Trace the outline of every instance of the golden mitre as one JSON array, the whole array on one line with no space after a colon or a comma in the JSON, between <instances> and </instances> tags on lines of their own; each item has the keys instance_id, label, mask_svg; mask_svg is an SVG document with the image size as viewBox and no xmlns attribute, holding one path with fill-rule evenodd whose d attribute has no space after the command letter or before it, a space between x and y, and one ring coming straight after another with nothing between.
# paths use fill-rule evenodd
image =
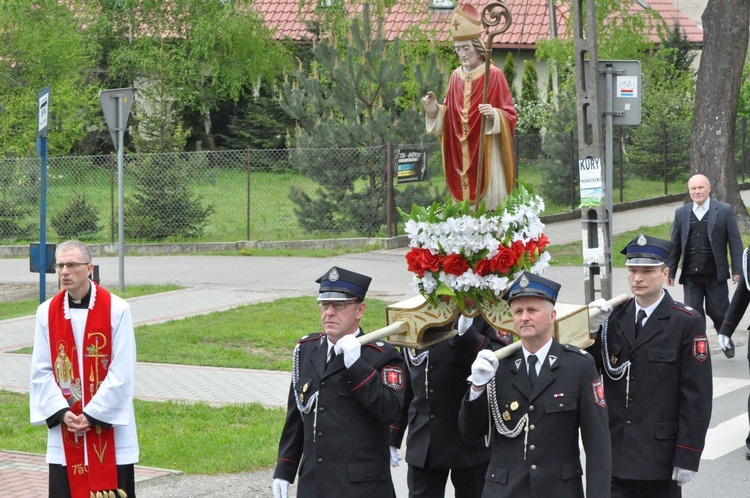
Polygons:
<instances>
[{"instance_id":1,"label":"golden mitre","mask_svg":"<svg viewBox=\"0 0 750 498\"><path fill-rule=\"evenodd\" d=\"M466 4L454 11L451 21L452 37L454 41L464 41L479 38L482 31L482 26L480 16L476 9L471 4Z\"/></svg>"}]
</instances>

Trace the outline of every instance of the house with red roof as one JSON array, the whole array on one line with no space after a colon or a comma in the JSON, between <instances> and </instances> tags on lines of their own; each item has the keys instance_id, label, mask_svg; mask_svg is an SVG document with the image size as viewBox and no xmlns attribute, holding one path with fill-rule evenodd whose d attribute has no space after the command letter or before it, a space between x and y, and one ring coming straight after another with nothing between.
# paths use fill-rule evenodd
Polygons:
<instances>
[{"instance_id":1,"label":"house with red roof","mask_svg":"<svg viewBox=\"0 0 750 498\"><path fill-rule=\"evenodd\" d=\"M534 61L534 54L539 40L545 40L551 38L549 0L505 0L512 17L510 28L502 34L495 37L493 45L493 59L501 68L508 52L513 52L517 69L516 86L520 87L524 59ZM407 38L411 30L429 30L429 34L434 41L450 43L449 25L453 11L450 0L417 0L409 2L399 2L390 9L384 19L385 39ZM305 5L298 0L256 0L255 7L261 13L269 27L275 32L278 39L290 39L298 43L311 43L314 35L307 28L318 16L315 10L324 9L330 0L322 0ZM643 0L638 3L634 0L629 12L633 14L643 11L645 5L657 12L670 28L677 22L689 40L698 47L702 46L703 36L702 29L676 6L672 0ZM556 28L560 33L571 18L569 2L554 0ZM546 66L537 63L540 82L546 81ZM650 36L653 41L659 42L658 34L654 31ZM482 2L473 4L479 10L482 6ZM353 9L362 9L356 5Z\"/></svg>"}]
</instances>

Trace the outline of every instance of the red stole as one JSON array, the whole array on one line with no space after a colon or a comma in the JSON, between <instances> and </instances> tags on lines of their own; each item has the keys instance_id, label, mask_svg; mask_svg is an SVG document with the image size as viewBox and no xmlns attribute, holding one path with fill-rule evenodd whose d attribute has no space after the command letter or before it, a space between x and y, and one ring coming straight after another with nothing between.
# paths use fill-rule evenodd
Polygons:
<instances>
[{"instance_id":1,"label":"red stole","mask_svg":"<svg viewBox=\"0 0 750 498\"><path fill-rule=\"evenodd\" d=\"M460 66L452 73L444 104L447 108L440 140L443 150L443 161L446 183L453 198L459 201L468 200L475 201L476 190L480 135L481 115L477 107L483 101L484 77L485 68L483 63L478 69L467 75ZM513 152L513 137L517 116L508 84L502 71L491 64L489 75L489 89L487 102L497 109L501 119L501 153L506 182L506 189L510 193L515 186L515 160ZM491 136L487 135L484 141L484 154L480 196L483 196L490 182L492 145Z\"/></svg>"},{"instance_id":2,"label":"red stole","mask_svg":"<svg viewBox=\"0 0 750 498\"><path fill-rule=\"evenodd\" d=\"M83 380L79 376L78 354L71 321L64 316L64 304L68 294L64 290L52 298L49 309L49 329L51 354L55 378L75 415L80 415L105 378L112 359L111 332L111 294L97 284L94 305L88 312L83 339ZM118 488L115 452L114 428L104 429L97 425L84 435L77 436L61 423L63 443L72 498L89 498L92 492L114 490ZM85 450L88 455L88 466L85 462Z\"/></svg>"}]
</instances>

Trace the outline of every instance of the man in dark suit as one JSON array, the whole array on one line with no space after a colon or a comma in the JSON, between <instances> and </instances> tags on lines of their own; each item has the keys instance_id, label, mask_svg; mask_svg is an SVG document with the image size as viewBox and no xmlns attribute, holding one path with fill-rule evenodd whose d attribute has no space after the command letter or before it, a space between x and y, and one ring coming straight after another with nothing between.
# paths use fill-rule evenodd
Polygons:
<instances>
[{"instance_id":1,"label":"man in dark suit","mask_svg":"<svg viewBox=\"0 0 750 498\"><path fill-rule=\"evenodd\" d=\"M340 268L334 267L316 281L321 284L318 299L324 332L304 336L295 347L287 414L279 445L278 459L274 475L273 489L275 498L285 498L299 468L297 498L342 497L395 497L389 463L389 425L397 420L401 412L404 396L405 363L395 348L383 341L361 345L355 337L362 334L359 323L365 311L364 297L371 281L369 277Z\"/></svg>"},{"instance_id":2,"label":"man in dark suit","mask_svg":"<svg viewBox=\"0 0 750 498\"><path fill-rule=\"evenodd\" d=\"M719 343L725 355L729 358L733 358L735 353L734 344L731 338L735 330L743 316L750 302L750 262L748 256L750 247L745 249L742 260L743 276L741 283L738 285L728 308L718 335ZM746 440L746 458L750 460L750 432ZM748 418L750 422L750 394L748 397ZM748 348L748 365L750 368L750 348Z\"/></svg>"},{"instance_id":3,"label":"man in dark suit","mask_svg":"<svg viewBox=\"0 0 750 498\"><path fill-rule=\"evenodd\" d=\"M584 496L579 444L579 429L586 455L586 496L600 498L610 497L611 457L606 404L602 384L592 356L577 347L558 343L552 336L556 315L554 306L561 285L525 271L509 288L504 297L509 303L516 332L521 339L522 349L499 361L493 352L485 350L479 352L471 370L471 386L463 401L459 417L459 426L463 436L473 438L484 435L492 442L492 457L486 475L483 497L549 497L576 498Z\"/></svg>"},{"instance_id":4,"label":"man in dark suit","mask_svg":"<svg viewBox=\"0 0 750 498\"><path fill-rule=\"evenodd\" d=\"M612 447L612 498L673 498L681 496L681 486L691 480L697 472L711 415L712 395L712 371L704 318L694 310L673 300L663 286L668 277L667 260L675 245L671 242L640 234L622 251L627 257L628 281L634 298L614 308L603 305L599 316L603 323L594 345L589 349L604 371L604 385L607 396Z\"/></svg>"},{"instance_id":5,"label":"man in dark suit","mask_svg":"<svg viewBox=\"0 0 750 498\"><path fill-rule=\"evenodd\" d=\"M669 268L668 285L673 286L680 258L682 258L682 269L678 283L683 285L685 303L699 312L707 321L706 316L710 317L716 330L720 329L729 302L727 280L730 276L735 284L739 281L741 270L740 257L742 249L742 242L736 218L732 209L728 204L710 198L710 182L704 175L698 174L691 177L688 183L688 189L692 202L686 204L676 210L670 239L676 246L667 263ZM731 276L727 256L727 247L731 258Z\"/></svg>"},{"instance_id":6,"label":"man in dark suit","mask_svg":"<svg viewBox=\"0 0 750 498\"><path fill-rule=\"evenodd\" d=\"M513 341L513 335L509 332L494 330L480 315L472 319L461 315L457 323L458 334L452 338L421 349L402 348L407 366L406 396L401 418L391 429L391 445L394 450L400 446L407 428L406 460L408 467L407 480L410 498L432 498L444 495L449 473L457 498L480 498L484 484L485 474L491 454L482 437L469 440L463 439L458 430L458 415L462 399L466 391L466 380L471 372L471 366L478 352L484 349L497 349Z\"/></svg>"}]
</instances>

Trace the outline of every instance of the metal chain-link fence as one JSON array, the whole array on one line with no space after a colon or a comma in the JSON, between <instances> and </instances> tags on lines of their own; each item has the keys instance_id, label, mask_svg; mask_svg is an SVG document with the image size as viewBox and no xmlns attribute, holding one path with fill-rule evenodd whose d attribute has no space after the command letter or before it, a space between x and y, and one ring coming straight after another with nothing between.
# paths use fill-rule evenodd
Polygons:
<instances>
[{"instance_id":1,"label":"metal chain-link fence","mask_svg":"<svg viewBox=\"0 0 750 498\"><path fill-rule=\"evenodd\" d=\"M157 154L127 154L124 158L124 227L126 242L228 242L246 240L294 240L315 238L399 235L403 223L396 207L408 212L413 204L428 205L447 196L438 143L352 149L307 149L243 150ZM112 156L52 157L48 161L47 204L48 241L78 238L94 244L117 241L117 163ZM614 152L614 200L620 202L685 191L689 168L689 125L668 125L616 128ZM519 180L544 197L548 213L578 209L577 143L574 132L515 136ZM37 158L0 159L0 245L14 245L39 240L40 164ZM737 173L744 181L750 143L746 126L740 125L737 140ZM423 151L425 160L419 171L403 169L406 155Z\"/></svg>"}]
</instances>

